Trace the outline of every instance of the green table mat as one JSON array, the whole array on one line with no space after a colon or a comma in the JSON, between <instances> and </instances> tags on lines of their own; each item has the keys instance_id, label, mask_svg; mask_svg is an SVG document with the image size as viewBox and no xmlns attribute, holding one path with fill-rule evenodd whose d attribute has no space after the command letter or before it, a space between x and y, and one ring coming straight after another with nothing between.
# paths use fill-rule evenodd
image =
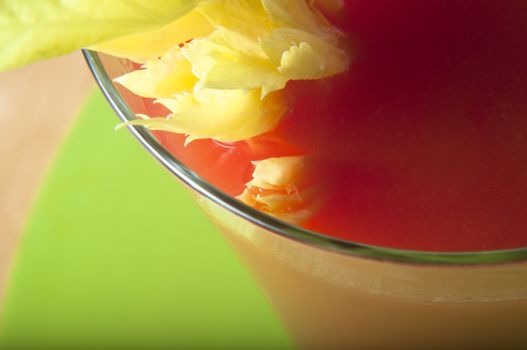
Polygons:
<instances>
[{"instance_id":1,"label":"green table mat","mask_svg":"<svg viewBox=\"0 0 527 350\"><path fill-rule=\"evenodd\" d=\"M93 92L56 159L35 203L17 252L13 272L10 279L0 337L0 349L119 348L128 349L261 348L290 348L291 344L274 312L252 278L179 182L149 155L126 130L114 131L117 119L100 93Z\"/></svg>"}]
</instances>

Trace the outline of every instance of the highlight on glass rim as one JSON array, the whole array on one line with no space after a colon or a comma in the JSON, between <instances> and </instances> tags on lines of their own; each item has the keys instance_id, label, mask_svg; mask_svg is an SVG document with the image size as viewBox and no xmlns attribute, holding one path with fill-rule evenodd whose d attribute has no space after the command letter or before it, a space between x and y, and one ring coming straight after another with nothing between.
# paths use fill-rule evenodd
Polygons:
<instances>
[{"instance_id":1,"label":"highlight on glass rim","mask_svg":"<svg viewBox=\"0 0 527 350\"><path fill-rule=\"evenodd\" d=\"M521 349L527 341L527 39L527 2L523 0L399 0L135 0L0 1L0 69L15 75L23 65L81 51L100 89L93 92L43 179L6 279L6 296L0 298L0 348L36 348L86 346L90 348L152 348L445 349ZM127 209L119 215L112 203ZM36 94L28 85L23 96ZM91 269L100 258L100 269Z\"/></svg>"}]
</instances>

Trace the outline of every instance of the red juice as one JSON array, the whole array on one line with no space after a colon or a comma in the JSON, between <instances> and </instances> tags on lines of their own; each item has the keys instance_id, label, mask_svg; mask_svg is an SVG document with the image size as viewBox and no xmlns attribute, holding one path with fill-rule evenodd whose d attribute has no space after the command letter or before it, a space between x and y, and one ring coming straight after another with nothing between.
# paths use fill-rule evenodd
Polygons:
<instances>
[{"instance_id":1,"label":"red juice","mask_svg":"<svg viewBox=\"0 0 527 350\"><path fill-rule=\"evenodd\" d=\"M501 249L527 246L527 64L527 3L523 1L406 1L348 1L347 29L354 39L356 56L347 75L336 79L332 113L314 116L313 125L304 125L299 138L314 146L310 151L320 159L321 183L326 184L327 204L308 224L309 228L355 241L398 248L443 251ZM316 130L306 137L307 130Z\"/></svg>"},{"instance_id":2,"label":"red juice","mask_svg":"<svg viewBox=\"0 0 527 350\"><path fill-rule=\"evenodd\" d=\"M293 100L290 111L276 130L249 140L230 144L207 140L194 141L184 148L184 137L158 131L159 139L192 169L212 183L233 196L241 193L253 170L252 160L303 154L311 159L308 176L316 187L323 204L303 226L309 229L352 241L396 248L436 251L468 251L502 249L527 246L527 64L527 3L520 1L460 0L455 2L406 0L402 1L350 1L335 22L347 35L353 58L349 71L331 79L289 82L286 90Z\"/></svg>"}]
</instances>

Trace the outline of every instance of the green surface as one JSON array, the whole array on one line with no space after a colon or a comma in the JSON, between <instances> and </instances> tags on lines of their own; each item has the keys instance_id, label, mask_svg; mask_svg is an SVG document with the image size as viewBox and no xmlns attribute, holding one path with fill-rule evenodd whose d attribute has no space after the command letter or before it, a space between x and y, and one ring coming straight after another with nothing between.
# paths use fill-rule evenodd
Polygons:
<instances>
[{"instance_id":1,"label":"green surface","mask_svg":"<svg viewBox=\"0 0 527 350\"><path fill-rule=\"evenodd\" d=\"M118 121L99 92L93 94L58 156L34 206L15 263L15 268L9 284L5 315L0 336L0 348L60 349L101 348L149 349L168 348L288 348L291 344L264 296L240 262L196 205L185 188L140 146L126 130L114 132L113 127Z\"/></svg>"}]
</instances>

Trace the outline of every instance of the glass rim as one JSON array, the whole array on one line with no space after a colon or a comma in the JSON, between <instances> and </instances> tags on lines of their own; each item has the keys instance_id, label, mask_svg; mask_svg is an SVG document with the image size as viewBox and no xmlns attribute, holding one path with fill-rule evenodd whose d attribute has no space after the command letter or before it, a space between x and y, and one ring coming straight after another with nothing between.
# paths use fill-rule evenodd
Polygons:
<instances>
[{"instance_id":1,"label":"glass rim","mask_svg":"<svg viewBox=\"0 0 527 350\"><path fill-rule=\"evenodd\" d=\"M168 170L195 191L217 204L238 216L250 222L275 234L309 245L352 256L397 262L419 264L452 265L477 265L505 263L527 260L527 247L499 250L452 252L442 252L411 250L385 247L360 243L328 236L287 223L248 206L213 186L187 167L174 156L143 126L128 126L129 130L148 151ZM136 117L113 84L104 67L97 52L83 48L83 55L100 89L116 114L124 122L136 119Z\"/></svg>"}]
</instances>

